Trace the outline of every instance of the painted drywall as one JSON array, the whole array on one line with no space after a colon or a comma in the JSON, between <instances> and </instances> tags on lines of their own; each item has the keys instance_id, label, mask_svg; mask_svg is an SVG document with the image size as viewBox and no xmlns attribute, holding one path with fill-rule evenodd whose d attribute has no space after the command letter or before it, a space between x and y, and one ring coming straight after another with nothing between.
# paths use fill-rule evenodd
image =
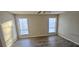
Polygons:
<instances>
[{"instance_id":1,"label":"painted drywall","mask_svg":"<svg viewBox=\"0 0 79 59\"><path fill-rule=\"evenodd\" d=\"M29 29L29 33L28 37L32 37L41 36L48 36L48 19L54 17L58 18L57 17L57 15L16 15L16 20L18 20L18 18L27 18L29 23L29 27L28 25ZM26 38L26 35L25 36ZM20 37L21 37L21 36L20 35Z\"/></svg>"},{"instance_id":2,"label":"painted drywall","mask_svg":"<svg viewBox=\"0 0 79 59\"><path fill-rule=\"evenodd\" d=\"M12 14L6 11L0 11L0 38L3 46L11 46L12 45L15 40L16 42L16 38L17 38L15 26L14 17Z\"/></svg>"},{"instance_id":3,"label":"painted drywall","mask_svg":"<svg viewBox=\"0 0 79 59\"><path fill-rule=\"evenodd\" d=\"M77 11L70 11L72 12L67 12L59 15L59 22L58 31L59 35L77 44L79 44L79 12Z\"/></svg>"}]
</instances>

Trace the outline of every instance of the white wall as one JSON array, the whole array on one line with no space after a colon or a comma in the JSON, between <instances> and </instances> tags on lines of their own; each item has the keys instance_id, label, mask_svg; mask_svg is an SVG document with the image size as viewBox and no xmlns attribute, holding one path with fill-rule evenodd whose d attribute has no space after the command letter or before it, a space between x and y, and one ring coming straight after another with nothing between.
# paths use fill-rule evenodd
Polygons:
<instances>
[{"instance_id":1,"label":"white wall","mask_svg":"<svg viewBox=\"0 0 79 59\"><path fill-rule=\"evenodd\" d=\"M29 21L29 33L31 33L27 36L30 37L43 36L48 36L48 19L51 17L57 17L57 15L16 15L16 19L17 17L16 21L19 17L20 18L24 17L27 18Z\"/></svg>"},{"instance_id":2,"label":"white wall","mask_svg":"<svg viewBox=\"0 0 79 59\"><path fill-rule=\"evenodd\" d=\"M75 43L79 44L79 12L75 11L71 11L73 12L67 12L60 15L59 16L59 24L58 31L59 35Z\"/></svg>"},{"instance_id":3,"label":"white wall","mask_svg":"<svg viewBox=\"0 0 79 59\"><path fill-rule=\"evenodd\" d=\"M16 36L17 38L16 32L14 18L14 16L10 13L6 11L0 11L0 38L2 42L2 45L5 46L11 46L14 41L16 41ZM10 26L11 24L11 28ZM7 36L7 34L8 34L8 35Z\"/></svg>"}]
</instances>

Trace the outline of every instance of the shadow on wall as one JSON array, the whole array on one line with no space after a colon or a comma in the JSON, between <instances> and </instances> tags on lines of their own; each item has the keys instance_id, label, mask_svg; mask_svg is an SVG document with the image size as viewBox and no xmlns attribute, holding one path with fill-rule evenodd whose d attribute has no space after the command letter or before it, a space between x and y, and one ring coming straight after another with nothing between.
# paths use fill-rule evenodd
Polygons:
<instances>
[{"instance_id":1,"label":"shadow on wall","mask_svg":"<svg viewBox=\"0 0 79 59\"><path fill-rule=\"evenodd\" d=\"M0 47L2 47L2 43L0 38Z\"/></svg>"}]
</instances>

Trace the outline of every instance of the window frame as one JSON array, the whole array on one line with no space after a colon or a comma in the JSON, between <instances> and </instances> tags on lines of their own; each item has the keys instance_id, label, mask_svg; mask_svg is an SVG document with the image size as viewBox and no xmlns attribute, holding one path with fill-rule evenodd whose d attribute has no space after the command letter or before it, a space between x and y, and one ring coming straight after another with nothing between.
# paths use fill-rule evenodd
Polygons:
<instances>
[{"instance_id":1,"label":"window frame","mask_svg":"<svg viewBox=\"0 0 79 59\"><path fill-rule=\"evenodd\" d=\"M57 34L58 28L57 30L58 26L58 24L57 26L58 22L57 17L49 17L48 20L48 33L49 35L53 34ZM49 18L56 18L56 26L55 24L56 28L56 31L54 32L49 32Z\"/></svg>"},{"instance_id":2,"label":"window frame","mask_svg":"<svg viewBox=\"0 0 79 59\"><path fill-rule=\"evenodd\" d=\"M26 19L27 21L28 33L28 34L22 34L24 35L28 35L29 34L29 22L28 18L18 18L17 22L18 30L18 35L22 36L21 32L20 34L20 30L19 27L20 29L19 19Z\"/></svg>"}]
</instances>

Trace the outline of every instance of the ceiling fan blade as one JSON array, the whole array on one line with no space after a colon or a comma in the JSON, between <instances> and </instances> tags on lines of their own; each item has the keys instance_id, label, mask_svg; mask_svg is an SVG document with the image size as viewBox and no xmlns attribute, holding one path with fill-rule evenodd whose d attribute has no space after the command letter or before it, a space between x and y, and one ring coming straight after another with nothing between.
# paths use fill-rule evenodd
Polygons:
<instances>
[{"instance_id":1,"label":"ceiling fan blade","mask_svg":"<svg viewBox=\"0 0 79 59\"><path fill-rule=\"evenodd\" d=\"M47 13L45 12L47 11L43 11L43 14Z\"/></svg>"},{"instance_id":2,"label":"ceiling fan blade","mask_svg":"<svg viewBox=\"0 0 79 59\"><path fill-rule=\"evenodd\" d=\"M40 14L42 12L40 11L36 14Z\"/></svg>"},{"instance_id":3,"label":"ceiling fan blade","mask_svg":"<svg viewBox=\"0 0 79 59\"><path fill-rule=\"evenodd\" d=\"M45 11L40 11L36 14L45 14L47 12Z\"/></svg>"}]
</instances>

